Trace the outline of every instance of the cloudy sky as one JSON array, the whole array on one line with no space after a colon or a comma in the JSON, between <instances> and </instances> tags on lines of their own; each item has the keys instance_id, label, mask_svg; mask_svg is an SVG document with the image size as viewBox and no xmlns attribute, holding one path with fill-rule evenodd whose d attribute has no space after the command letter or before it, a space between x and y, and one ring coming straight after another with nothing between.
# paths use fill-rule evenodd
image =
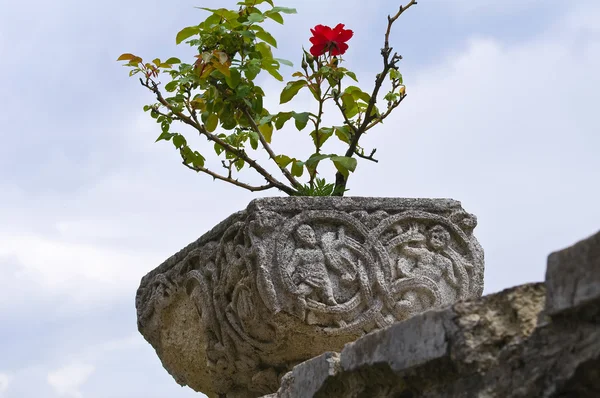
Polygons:
<instances>
[{"instance_id":1,"label":"cloudy sky","mask_svg":"<svg viewBox=\"0 0 600 398\"><path fill-rule=\"evenodd\" d=\"M134 297L141 276L233 212L242 209L255 195L183 169L171 144L153 143L160 131L140 108L153 100L115 60L124 51L148 57L193 56L188 50L174 46L174 34L182 27L197 23L205 15L192 7L235 3L222 0L143 0L88 2L78 0L30 1L0 0L0 74L3 78L0 110L0 397L135 398L175 398L199 395L177 385L162 367L152 348L137 334ZM403 15L392 35L392 44L404 57L401 67L409 96L392 117L368 136L365 145L378 147L379 164L361 163L351 181L349 196L446 197L461 200L465 209L479 217L476 235L486 251L486 294L544 278L546 256L600 229L600 116L600 3L596 0L423 0ZM378 55L386 16L400 4L389 0L279 0L279 5L298 8L298 15L289 16L285 27L272 26L280 45L276 55L298 62L301 46L308 46L309 28L319 23L332 25L342 22L355 31L346 57L347 67L357 72L364 89L369 89L381 63ZM303 134L288 130L276 134L273 146L283 152L307 149ZM279 83L263 78L271 112L276 111ZM298 96L297 109L310 106L306 97ZM283 69L288 78L294 69Z\"/></svg>"}]
</instances>

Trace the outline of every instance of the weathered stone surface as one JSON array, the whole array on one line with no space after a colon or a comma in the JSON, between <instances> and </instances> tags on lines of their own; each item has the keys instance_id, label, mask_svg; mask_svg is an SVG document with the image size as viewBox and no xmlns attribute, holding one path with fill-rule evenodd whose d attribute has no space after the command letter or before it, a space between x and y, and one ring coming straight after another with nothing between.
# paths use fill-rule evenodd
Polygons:
<instances>
[{"instance_id":1,"label":"weathered stone surface","mask_svg":"<svg viewBox=\"0 0 600 398\"><path fill-rule=\"evenodd\" d=\"M547 312L551 315L558 314L564 310L568 310L575 306L580 306L589 301L597 300L600 295L600 231L598 233L566 249L552 253L548 258L548 264L546 276L547 292Z\"/></svg>"},{"instance_id":2,"label":"weathered stone surface","mask_svg":"<svg viewBox=\"0 0 600 398\"><path fill-rule=\"evenodd\" d=\"M459 302L445 309L429 311L370 334L346 345L339 355L339 365L331 368L319 381L302 390L297 387L306 382L301 376L315 374L314 364L322 363L324 357L335 357L335 353L329 353L298 365L286 376L278 392L268 397L273 398L289 397L289 391L295 391L297 398L328 397L476 397L494 398L527 397L565 397L595 398L600 396L600 295L595 287L579 279L582 275L590 281L597 281L600 276L600 239L598 234L549 257L546 285L553 286L546 291L545 283L524 285L478 299Z\"/></svg>"},{"instance_id":3,"label":"weathered stone surface","mask_svg":"<svg viewBox=\"0 0 600 398\"><path fill-rule=\"evenodd\" d=\"M477 219L463 210L459 202L445 199L310 198L272 198L255 200L243 211L235 214L144 277L136 298L139 330L156 350L165 367L178 382L210 396L253 397L276 392L282 376L295 365L324 352L341 350L344 344L372 331L411 317L431 308L438 308L466 298L480 297L483 287L483 251L472 234Z\"/></svg>"}]
</instances>

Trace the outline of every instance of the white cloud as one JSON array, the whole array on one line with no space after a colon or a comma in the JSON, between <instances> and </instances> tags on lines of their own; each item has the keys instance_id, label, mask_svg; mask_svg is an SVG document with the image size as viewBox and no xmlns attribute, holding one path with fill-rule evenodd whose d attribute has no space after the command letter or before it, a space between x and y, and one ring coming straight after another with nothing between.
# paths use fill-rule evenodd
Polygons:
<instances>
[{"instance_id":1,"label":"white cloud","mask_svg":"<svg viewBox=\"0 0 600 398\"><path fill-rule=\"evenodd\" d=\"M73 363L48 373L47 377L47 381L53 388L58 395L62 397L75 398L82 398L83 396L80 390L95 370L95 367L91 365L82 363Z\"/></svg>"},{"instance_id":2,"label":"white cloud","mask_svg":"<svg viewBox=\"0 0 600 398\"><path fill-rule=\"evenodd\" d=\"M407 53L402 69L410 96L386 123L365 137L365 147L377 146L380 164L361 162L350 184L350 195L451 197L462 200L465 208L478 215L480 223L475 232L486 252L486 288L488 292L543 278L546 255L592 233L600 227L599 191L594 179L600 167L597 151L600 141L596 131L600 60L600 4L582 1L567 4L572 10L539 36L508 44L497 37L470 37L456 53L435 59L432 66L416 68ZM121 139L114 142L136 162L135 168L107 151L94 153L115 168L95 174L84 185L70 187L66 193L57 188L36 196L10 185L2 184L0 202L0 314L51 297L89 312L91 302L106 302L133 295L141 277L167 257L257 196L187 171L177 161L177 152L167 144L152 144L159 130L146 114L131 113L131 120L112 122L102 116L86 124L85 133L91 136L107 132ZM130 337L78 350L66 360L69 365L48 373L45 363L38 366L35 381L45 380L63 397L82 397L82 386L93 373L93 383L110 374L110 361L119 362L124 350L152 351L137 333ZM370 23L359 24L364 15L345 6L338 14L323 13L321 8L305 5L307 12L292 17L281 31L306 43L297 33L320 15L343 20L351 25L371 27ZM447 1L448 6L458 5L462 13L514 12L537 1ZM305 149L292 140L307 138L304 133L278 132L274 137L277 151ZM11 385L11 377L0 374L0 397L3 387L9 395L28 382L30 373L18 373ZM158 359L150 352L154 362L136 364L165 375L164 386L174 385L172 397L185 395L161 368ZM58 163L63 174L84 167L69 158ZM145 31L132 23L127 29L138 32L136 40L146 42ZM357 56L350 68L364 69L367 61ZM105 49L108 55L130 50L127 44L122 47ZM40 91L41 97L62 99L61 94ZM97 390L97 396L111 396L109 382L105 390ZM130 301L131 329L135 328L135 314ZM368 88L372 82L370 76L360 80ZM334 0L323 5L335 7L343 2ZM389 5L381 0L368 10L374 13L375 6ZM137 112L143 103L126 105ZM15 302L15 297L24 297L30 303ZM140 92L132 80L130 90ZM156 51L169 54L172 47ZM133 364L138 354L127 356ZM418 5L426 12L427 1ZM34 141L31 135L20 139ZM94 165L102 170L102 161Z\"/></svg>"},{"instance_id":3,"label":"white cloud","mask_svg":"<svg viewBox=\"0 0 600 398\"><path fill-rule=\"evenodd\" d=\"M0 373L0 397L4 396L3 395L8 389L12 381L12 376L6 373Z\"/></svg>"},{"instance_id":4,"label":"white cloud","mask_svg":"<svg viewBox=\"0 0 600 398\"><path fill-rule=\"evenodd\" d=\"M518 12L534 6L540 5L549 2L544 0L479 0L475 1L469 0L431 0L426 3L431 3L437 6L446 7L451 11L464 15L475 16L480 16L483 14L491 15L508 14Z\"/></svg>"},{"instance_id":5,"label":"white cloud","mask_svg":"<svg viewBox=\"0 0 600 398\"><path fill-rule=\"evenodd\" d=\"M0 259L4 258L3 263L14 263L3 285L7 283L0 296L4 303L2 307L8 304L16 288L37 286L31 294L45 296L63 296L69 298L68 302L84 305L101 300L115 300L123 294L134 291L142 275L154 265L158 265L163 259L143 252L132 252L126 249L106 247L99 245L69 242L60 239L34 235L11 235L0 234Z\"/></svg>"},{"instance_id":6,"label":"white cloud","mask_svg":"<svg viewBox=\"0 0 600 398\"><path fill-rule=\"evenodd\" d=\"M379 148L380 164L361 170L352 184L392 196L452 197L463 201L465 208L477 214L480 222L475 232L486 251L486 291L491 292L528 281L543 280L546 255L592 233L600 227L600 210L596 204L600 192L595 182L600 165L597 150L600 146L600 138L597 133L597 105L600 101L600 78L596 71L600 69L600 37L589 30L588 26L600 26L600 5L575 10L537 38L510 45L485 37L470 39L461 53L454 54L426 69L404 72L409 97L387 123L367 138Z\"/></svg>"}]
</instances>

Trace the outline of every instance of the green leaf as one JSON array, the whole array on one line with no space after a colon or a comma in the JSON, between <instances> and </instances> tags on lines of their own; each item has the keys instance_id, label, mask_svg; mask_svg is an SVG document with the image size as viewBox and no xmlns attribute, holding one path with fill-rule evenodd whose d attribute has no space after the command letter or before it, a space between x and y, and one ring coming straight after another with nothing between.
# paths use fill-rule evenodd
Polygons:
<instances>
[{"instance_id":1,"label":"green leaf","mask_svg":"<svg viewBox=\"0 0 600 398\"><path fill-rule=\"evenodd\" d=\"M321 148L324 143L332 136L334 129L332 128L323 127L318 130L318 136L316 130L313 130L310 134L316 146L316 147ZM317 143L317 139L318 137L318 141Z\"/></svg>"},{"instance_id":2,"label":"green leaf","mask_svg":"<svg viewBox=\"0 0 600 398\"><path fill-rule=\"evenodd\" d=\"M276 48L277 47L277 43L274 37L269 33L265 31L258 31L255 36Z\"/></svg>"},{"instance_id":3,"label":"green leaf","mask_svg":"<svg viewBox=\"0 0 600 398\"><path fill-rule=\"evenodd\" d=\"M287 66L293 67L293 63L290 61L285 59L277 58L273 58L278 62Z\"/></svg>"},{"instance_id":4,"label":"green leaf","mask_svg":"<svg viewBox=\"0 0 600 398\"><path fill-rule=\"evenodd\" d=\"M200 28L203 30L207 29L211 30L214 26L219 25L222 19L221 15L215 14L211 14L210 16L205 19L205 21L200 24Z\"/></svg>"},{"instance_id":5,"label":"green leaf","mask_svg":"<svg viewBox=\"0 0 600 398\"><path fill-rule=\"evenodd\" d=\"M174 135L174 134L167 132L162 132L156 140L155 142L157 142L163 140L169 141Z\"/></svg>"},{"instance_id":6,"label":"green leaf","mask_svg":"<svg viewBox=\"0 0 600 398\"><path fill-rule=\"evenodd\" d=\"M296 160L294 160L292 164L291 172L292 176L297 177L298 177L302 176L304 169L304 162Z\"/></svg>"},{"instance_id":7,"label":"green leaf","mask_svg":"<svg viewBox=\"0 0 600 398\"><path fill-rule=\"evenodd\" d=\"M253 80L254 80L261 70L260 65L260 61L258 60L252 60L251 63L247 64L244 70L244 74L248 80L252 81Z\"/></svg>"},{"instance_id":8,"label":"green leaf","mask_svg":"<svg viewBox=\"0 0 600 398\"><path fill-rule=\"evenodd\" d=\"M213 113L211 113L208 117L205 123L205 127L208 132L212 132L216 130L218 124L219 118L217 114Z\"/></svg>"},{"instance_id":9,"label":"green leaf","mask_svg":"<svg viewBox=\"0 0 600 398\"><path fill-rule=\"evenodd\" d=\"M255 12L253 13L251 13L248 17L248 23L256 23L263 22L265 18L264 17L261 13Z\"/></svg>"},{"instance_id":10,"label":"green leaf","mask_svg":"<svg viewBox=\"0 0 600 398\"><path fill-rule=\"evenodd\" d=\"M270 18L276 22L280 24L284 24L284 22L283 18L280 13L276 12L270 13L272 12L267 11L263 14L267 17Z\"/></svg>"},{"instance_id":11,"label":"green leaf","mask_svg":"<svg viewBox=\"0 0 600 398\"><path fill-rule=\"evenodd\" d=\"M217 15L222 18L226 20L226 22L233 26L231 27L239 26L239 23L236 21L239 16L240 15L236 12L225 8L216 9L212 9L204 7L194 7L196 8L211 12L215 15Z\"/></svg>"},{"instance_id":12,"label":"green leaf","mask_svg":"<svg viewBox=\"0 0 600 398\"><path fill-rule=\"evenodd\" d=\"M252 149L256 150L258 147L259 137L257 132L253 130L252 129L249 133L250 142Z\"/></svg>"},{"instance_id":13,"label":"green leaf","mask_svg":"<svg viewBox=\"0 0 600 398\"><path fill-rule=\"evenodd\" d=\"M402 75L397 69L390 69L389 75L391 80L395 80L395 79L399 80L399 84L403 84L403 80Z\"/></svg>"},{"instance_id":14,"label":"green leaf","mask_svg":"<svg viewBox=\"0 0 600 398\"><path fill-rule=\"evenodd\" d=\"M267 142L270 143L271 141L273 130L273 126L270 122L265 124L259 125L259 130L264 137Z\"/></svg>"},{"instance_id":15,"label":"green leaf","mask_svg":"<svg viewBox=\"0 0 600 398\"><path fill-rule=\"evenodd\" d=\"M306 80L298 80L287 83L286 87L282 91L280 97L280 105L288 102L298 93L300 89L307 86Z\"/></svg>"},{"instance_id":16,"label":"green leaf","mask_svg":"<svg viewBox=\"0 0 600 398\"><path fill-rule=\"evenodd\" d=\"M314 153L316 154L311 155L307 161L305 163L307 167L308 168L312 170L316 169L319 162L323 160L331 157L333 155L320 154Z\"/></svg>"},{"instance_id":17,"label":"green leaf","mask_svg":"<svg viewBox=\"0 0 600 398\"><path fill-rule=\"evenodd\" d=\"M274 68L264 68L267 72L277 80L279 81L283 81L284 80L282 75Z\"/></svg>"},{"instance_id":18,"label":"green leaf","mask_svg":"<svg viewBox=\"0 0 600 398\"><path fill-rule=\"evenodd\" d=\"M204 167L205 161L205 159L199 152L195 151L193 153L192 162L193 166L199 168L200 168Z\"/></svg>"},{"instance_id":19,"label":"green leaf","mask_svg":"<svg viewBox=\"0 0 600 398\"><path fill-rule=\"evenodd\" d=\"M344 94L345 93L351 94L354 99L356 101L360 99L366 103L370 102L370 95L362 91L359 87L353 86L349 86L344 90Z\"/></svg>"},{"instance_id":20,"label":"green leaf","mask_svg":"<svg viewBox=\"0 0 600 398\"><path fill-rule=\"evenodd\" d=\"M358 80L354 72L348 71L347 71L344 73L355 81L358 82Z\"/></svg>"},{"instance_id":21,"label":"green leaf","mask_svg":"<svg viewBox=\"0 0 600 398\"><path fill-rule=\"evenodd\" d=\"M349 127L345 126L335 126L334 129L336 135L341 141L345 143L350 144L352 136L351 132L349 131Z\"/></svg>"},{"instance_id":22,"label":"green leaf","mask_svg":"<svg viewBox=\"0 0 600 398\"><path fill-rule=\"evenodd\" d=\"M278 7L274 7L270 10L268 11L272 12L290 14L296 14L297 12L298 11L294 8L290 8L282 7L276 6Z\"/></svg>"},{"instance_id":23,"label":"green leaf","mask_svg":"<svg viewBox=\"0 0 600 398\"><path fill-rule=\"evenodd\" d=\"M275 121L275 129L280 130L283 126L292 116L292 112L279 112Z\"/></svg>"},{"instance_id":24,"label":"green leaf","mask_svg":"<svg viewBox=\"0 0 600 398\"><path fill-rule=\"evenodd\" d=\"M231 89L235 89L240 83L241 79L241 74L239 70L234 68L230 68L232 69L229 69L230 75L225 77L225 80L227 84Z\"/></svg>"},{"instance_id":25,"label":"green leaf","mask_svg":"<svg viewBox=\"0 0 600 398\"><path fill-rule=\"evenodd\" d=\"M310 113L306 112L299 113L293 112L292 111L292 115L295 120L295 124L296 128L300 131L304 129L306 126L308 122Z\"/></svg>"},{"instance_id":26,"label":"green leaf","mask_svg":"<svg viewBox=\"0 0 600 398\"><path fill-rule=\"evenodd\" d=\"M239 171L244 167L245 163L246 162L242 159L238 159L234 164L237 170L238 171Z\"/></svg>"},{"instance_id":27,"label":"green leaf","mask_svg":"<svg viewBox=\"0 0 600 398\"><path fill-rule=\"evenodd\" d=\"M176 36L176 44L179 44L188 38L194 35L199 33L199 29L198 26L193 26L191 27L187 27L178 32Z\"/></svg>"},{"instance_id":28,"label":"green leaf","mask_svg":"<svg viewBox=\"0 0 600 398\"><path fill-rule=\"evenodd\" d=\"M354 172L357 164L357 160L355 158L343 156L332 156L331 159L333 161L334 165L339 172L347 179L349 175L349 171Z\"/></svg>"},{"instance_id":29,"label":"green leaf","mask_svg":"<svg viewBox=\"0 0 600 398\"><path fill-rule=\"evenodd\" d=\"M347 93L346 93L341 96L341 97L344 108L344 112L347 118L350 119L354 117L358 112L358 107L356 102L354 98L351 94Z\"/></svg>"},{"instance_id":30,"label":"green leaf","mask_svg":"<svg viewBox=\"0 0 600 398\"><path fill-rule=\"evenodd\" d=\"M282 154L283 155L277 155L274 159L278 166L282 168L286 167L288 164L292 162L292 160L291 158L287 156Z\"/></svg>"},{"instance_id":31,"label":"green leaf","mask_svg":"<svg viewBox=\"0 0 600 398\"><path fill-rule=\"evenodd\" d=\"M165 85L165 90L168 92L172 92L176 90L179 82L176 80L170 82Z\"/></svg>"},{"instance_id":32,"label":"green leaf","mask_svg":"<svg viewBox=\"0 0 600 398\"><path fill-rule=\"evenodd\" d=\"M262 56L263 59L272 60L273 58L272 51L270 46L263 42L260 42L256 44L257 51L258 50Z\"/></svg>"},{"instance_id":33,"label":"green leaf","mask_svg":"<svg viewBox=\"0 0 600 398\"><path fill-rule=\"evenodd\" d=\"M174 57L172 57L163 62L166 64L171 64L169 65L178 64L182 62L178 59L179 58Z\"/></svg>"},{"instance_id":34,"label":"green leaf","mask_svg":"<svg viewBox=\"0 0 600 398\"><path fill-rule=\"evenodd\" d=\"M180 134L174 134L172 138L172 141L175 147L178 149L182 148L185 144L186 146L186 139Z\"/></svg>"},{"instance_id":35,"label":"green leaf","mask_svg":"<svg viewBox=\"0 0 600 398\"><path fill-rule=\"evenodd\" d=\"M265 116L264 116L257 121L259 122L257 122L259 125L267 123L273 120L276 116L277 115L273 115L269 114Z\"/></svg>"}]
</instances>

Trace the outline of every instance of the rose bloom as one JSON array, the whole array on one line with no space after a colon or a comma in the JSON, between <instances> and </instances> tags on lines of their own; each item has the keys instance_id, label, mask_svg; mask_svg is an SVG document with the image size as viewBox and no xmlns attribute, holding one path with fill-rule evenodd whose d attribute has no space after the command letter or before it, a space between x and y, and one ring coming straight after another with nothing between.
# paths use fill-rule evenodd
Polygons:
<instances>
[{"instance_id":1,"label":"rose bloom","mask_svg":"<svg viewBox=\"0 0 600 398\"><path fill-rule=\"evenodd\" d=\"M310 48L310 52L313 56L317 57L328 52L332 55L335 56L344 54L348 47L347 41L354 35L352 30L343 29L345 25L340 23L333 30L331 27L322 25L316 25L311 31L313 35L310 39L310 42L314 45Z\"/></svg>"}]
</instances>

